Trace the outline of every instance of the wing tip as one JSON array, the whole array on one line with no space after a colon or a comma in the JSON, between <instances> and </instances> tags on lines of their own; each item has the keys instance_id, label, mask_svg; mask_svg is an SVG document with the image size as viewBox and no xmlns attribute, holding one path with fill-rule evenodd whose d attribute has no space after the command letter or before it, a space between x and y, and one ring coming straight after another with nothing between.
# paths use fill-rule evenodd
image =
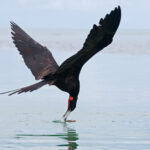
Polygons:
<instances>
[{"instance_id":1,"label":"wing tip","mask_svg":"<svg viewBox=\"0 0 150 150\"><path fill-rule=\"evenodd\" d=\"M16 27L16 23L14 21L10 21L10 25L12 30L14 27L15 25Z\"/></svg>"},{"instance_id":2,"label":"wing tip","mask_svg":"<svg viewBox=\"0 0 150 150\"><path fill-rule=\"evenodd\" d=\"M118 6L114 8L115 9L111 11L109 15L112 15L110 14L114 13L121 17L121 8L119 4Z\"/></svg>"},{"instance_id":3,"label":"wing tip","mask_svg":"<svg viewBox=\"0 0 150 150\"><path fill-rule=\"evenodd\" d=\"M119 5L116 7L115 7L113 11L121 11L121 6Z\"/></svg>"},{"instance_id":4,"label":"wing tip","mask_svg":"<svg viewBox=\"0 0 150 150\"><path fill-rule=\"evenodd\" d=\"M119 4L117 8L116 6L116 8L118 12L118 15L119 13L121 17L121 6Z\"/></svg>"},{"instance_id":5,"label":"wing tip","mask_svg":"<svg viewBox=\"0 0 150 150\"><path fill-rule=\"evenodd\" d=\"M121 8L119 4L117 7L116 7L111 11L109 12L111 13L106 14L106 15L105 17L100 19L99 23L99 27L105 28L104 29L104 30L109 32L112 33L112 37L114 35L117 30L121 20Z\"/></svg>"},{"instance_id":6,"label":"wing tip","mask_svg":"<svg viewBox=\"0 0 150 150\"><path fill-rule=\"evenodd\" d=\"M11 20L10 23L11 28L13 32L16 32L22 29L15 23L15 22Z\"/></svg>"},{"instance_id":7,"label":"wing tip","mask_svg":"<svg viewBox=\"0 0 150 150\"><path fill-rule=\"evenodd\" d=\"M117 7L116 7L111 11L109 12L111 13L106 14L106 16L105 17L100 19L99 24L101 26L104 20L110 16L112 15L113 16L115 14L117 14L118 17L121 18L121 8L119 4Z\"/></svg>"},{"instance_id":8,"label":"wing tip","mask_svg":"<svg viewBox=\"0 0 150 150\"><path fill-rule=\"evenodd\" d=\"M116 11L116 12L121 19L121 8L119 4L118 7L116 7L114 11Z\"/></svg>"}]
</instances>

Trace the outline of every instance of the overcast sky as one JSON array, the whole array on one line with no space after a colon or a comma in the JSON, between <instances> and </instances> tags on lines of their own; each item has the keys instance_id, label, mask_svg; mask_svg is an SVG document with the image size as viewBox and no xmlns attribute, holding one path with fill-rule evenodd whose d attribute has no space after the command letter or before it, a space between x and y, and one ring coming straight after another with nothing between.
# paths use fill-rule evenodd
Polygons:
<instances>
[{"instance_id":1,"label":"overcast sky","mask_svg":"<svg viewBox=\"0 0 150 150\"><path fill-rule=\"evenodd\" d=\"M4 0L0 2L0 28L5 28L5 29L9 28L9 21L12 20L24 28L43 28L70 29L89 29L94 23L98 23L99 19L104 16L117 6L120 5L122 9L122 19L120 29L150 29L150 0Z\"/></svg>"}]
</instances>

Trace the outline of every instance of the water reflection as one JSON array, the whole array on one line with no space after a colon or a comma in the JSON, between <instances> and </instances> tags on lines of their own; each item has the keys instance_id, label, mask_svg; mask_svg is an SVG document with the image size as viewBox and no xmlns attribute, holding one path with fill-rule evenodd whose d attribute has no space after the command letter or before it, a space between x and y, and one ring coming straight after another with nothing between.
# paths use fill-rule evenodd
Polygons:
<instances>
[{"instance_id":1,"label":"water reflection","mask_svg":"<svg viewBox=\"0 0 150 150\"><path fill-rule=\"evenodd\" d=\"M67 123L63 123L64 131L64 133L62 134L57 134L55 135L62 139L66 140L68 143L69 144L66 144L56 145L60 147L67 146L68 146L68 150L73 150L77 149L78 145L76 142L79 138L78 139L78 134L77 134L75 129L71 128L70 129L67 125Z\"/></svg>"},{"instance_id":2,"label":"water reflection","mask_svg":"<svg viewBox=\"0 0 150 150\"><path fill-rule=\"evenodd\" d=\"M78 146L77 142L79 138L77 132L76 134L76 130L72 128L68 127L68 124L64 122L63 123L61 122L56 122L62 125L63 129L62 133L50 134L18 134L17 133L16 138L20 139L18 138L25 137L57 137L57 138L65 140L65 142L66 143L57 145L55 146L62 147L67 147L68 150L76 150Z\"/></svg>"}]
</instances>

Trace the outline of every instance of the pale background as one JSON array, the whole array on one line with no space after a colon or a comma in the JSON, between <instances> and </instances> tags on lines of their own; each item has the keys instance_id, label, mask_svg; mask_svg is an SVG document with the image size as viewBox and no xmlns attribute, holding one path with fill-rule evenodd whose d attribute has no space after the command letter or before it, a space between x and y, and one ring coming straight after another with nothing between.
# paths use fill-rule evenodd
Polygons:
<instances>
[{"instance_id":1,"label":"pale background","mask_svg":"<svg viewBox=\"0 0 150 150\"><path fill-rule=\"evenodd\" d=\"M122 18L120 29L150 29L150 21L149 17L150 11L150 1L148 0L110 0L5 0L1 0L0 5L0 28L9 28L9 21L12 20L22 26L22 25L28 28L53 28L58 29L56 28L62 29L66 28L77 29L89 29L94 23L98 23L99 18L102 17L116 6L120 5L123 13Z\"/></svg>"},{"instance_id":2,"label":"pale background","mask_svg":"<svg viewBox=\"0 0 150 150\"><path fill-rule=\"evenodd\" d=\"M17 89L26 86L30 85L36 82L29 69L25 65L22 59L12 41L10 31L10 20L14 21L32 37L37 41L49 48L59 65L67 58L71 56L81 49L89 31L94 23L98 23L99 19L103 17L117 6L120 5L122 9L122 16L121 23L117 32L114 37L113 43L97 54L84 65L80 75L80 79L81 85L77 107L68 118L78 121L75 123L61 123L58 121L67 109L68 98L68 94L59 90L53 86L46 86L32 93L9 96L5 95L0 95L0 150L59 150L57 149L66 150L138 150L150 150L150 53L150 0L67 0L0 0L0 6L0 92Z\"/></svg>"}]
</instances>

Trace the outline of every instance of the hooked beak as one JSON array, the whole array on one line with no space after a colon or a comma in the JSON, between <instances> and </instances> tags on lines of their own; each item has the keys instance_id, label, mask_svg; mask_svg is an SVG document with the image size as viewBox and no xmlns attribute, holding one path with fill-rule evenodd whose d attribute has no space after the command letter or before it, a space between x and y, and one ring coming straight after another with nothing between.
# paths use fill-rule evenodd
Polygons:
<instances>
[{"instance_id":1,"label":"hooked beak","mask_svg":"<svg viewBox=\"0 0 150 150\"><path fill-rule=\"evenodd\" d=\"M64 119L62 120L66 122L67 117L70 115L71 111L69 110L67 110L65 114L64 114L62 119Z\"/></svg>"}]
</instances>

